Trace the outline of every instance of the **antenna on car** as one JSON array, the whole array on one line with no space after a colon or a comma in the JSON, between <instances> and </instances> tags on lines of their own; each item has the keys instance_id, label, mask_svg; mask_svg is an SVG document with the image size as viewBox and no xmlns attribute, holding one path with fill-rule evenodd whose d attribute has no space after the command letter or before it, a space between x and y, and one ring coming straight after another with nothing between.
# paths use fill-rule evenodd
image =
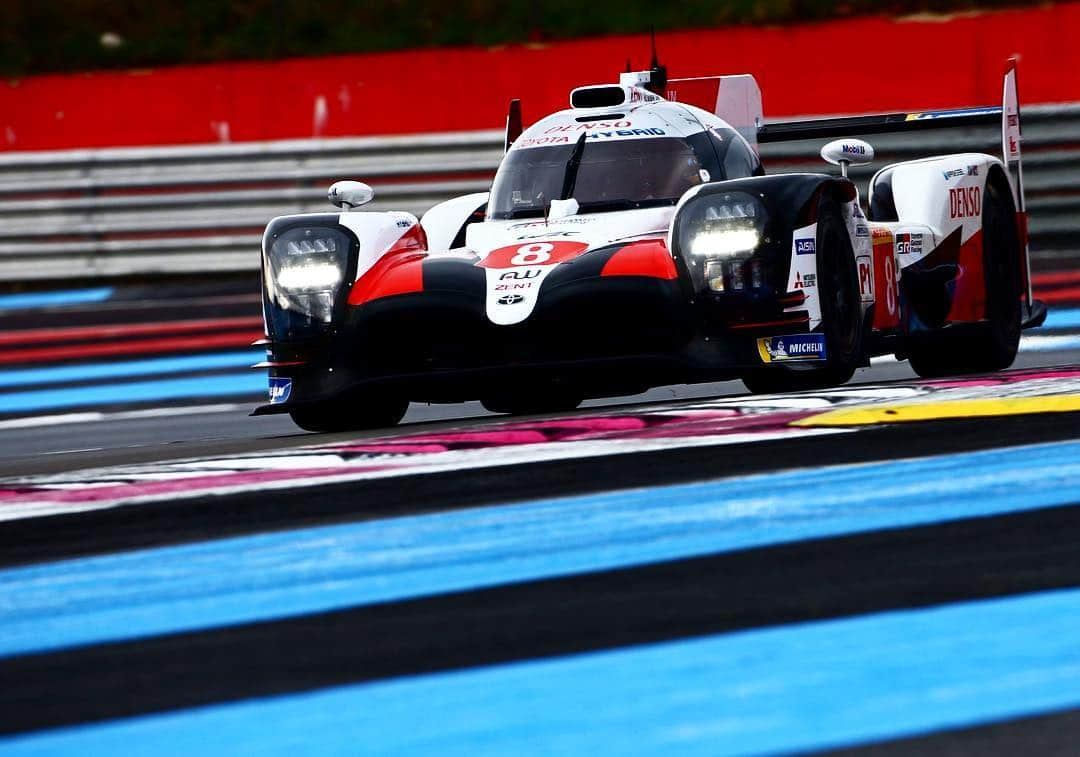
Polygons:
<instances>
[{"instance_id":1,"label":"antenna on car","mask_svg":"<svg viewBox=\"0 0 1080 757\"><path fill-rule=\"evenodd\" d=\"M659 63L656 45L655 31L655 27L650 27L651 57L649 82L645 86L646 89L658 95L663 96L665 92L667 81L667 68Z\"/></svg>"}]
</instances>

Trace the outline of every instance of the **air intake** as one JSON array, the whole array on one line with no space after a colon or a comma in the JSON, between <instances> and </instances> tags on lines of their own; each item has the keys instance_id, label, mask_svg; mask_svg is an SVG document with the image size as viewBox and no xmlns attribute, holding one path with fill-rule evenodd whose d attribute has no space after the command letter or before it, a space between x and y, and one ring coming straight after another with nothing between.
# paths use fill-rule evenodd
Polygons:
<instances>
[{"instance_id":1,"label":"air intake","mask_svg":"<svg viewBox=\"0 0 1080 757\"><path fill-rule=\"evenodd\" d=\"M581 109L616 107L624 104L627 99L627 91L623 87L615 85L601 85L577 88L572 91L570 97L571 108L583 108Z\"/></svg>"}]
</instances>

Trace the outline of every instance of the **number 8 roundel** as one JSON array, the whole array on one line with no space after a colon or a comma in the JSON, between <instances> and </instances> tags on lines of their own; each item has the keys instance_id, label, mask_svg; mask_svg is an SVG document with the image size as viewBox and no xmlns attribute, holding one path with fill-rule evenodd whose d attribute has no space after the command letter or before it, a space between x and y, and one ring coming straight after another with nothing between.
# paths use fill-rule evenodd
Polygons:
<instances>
[{"instance_id":1,"label":"number 8 roundel","mask_svg":"<svg viewBox=\"0 0 1080 757\"><path fill-rule=\"evenodd\" d=\"M516 244L495 249L477 264L486 268L510 268L518 266L535 266L552 265L573 259L588 249L588 245L580 242L557 241L553 242L534 242L522 245Z\"/></svg>"}]
</instances>

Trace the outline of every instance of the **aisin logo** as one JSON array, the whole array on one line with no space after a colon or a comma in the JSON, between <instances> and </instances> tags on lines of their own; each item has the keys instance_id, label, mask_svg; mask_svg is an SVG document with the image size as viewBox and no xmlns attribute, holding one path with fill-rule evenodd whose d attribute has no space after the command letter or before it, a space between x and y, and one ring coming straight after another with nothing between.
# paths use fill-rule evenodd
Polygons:
<instances>
[{"instance_id":1,"label":"aisin logo","mask_svg":"<svg viewBox=\"0 0 1080 757\"><path fill-rule=\"evenodd\" d=\"M497 303L501 305L513 305L522 302L525 298L521 295L515 294L508 294L498 298Z\"/></svg>"}]
</instances>

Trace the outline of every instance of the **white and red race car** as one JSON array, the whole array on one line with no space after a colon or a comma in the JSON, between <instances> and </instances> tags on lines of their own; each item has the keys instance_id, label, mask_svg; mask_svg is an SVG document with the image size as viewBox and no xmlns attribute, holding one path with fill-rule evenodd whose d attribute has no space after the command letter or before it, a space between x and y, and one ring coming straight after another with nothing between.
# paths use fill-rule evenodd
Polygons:
<instances>
[{"instance_id":1,"label":"white and red race car","mask_svg":"<svg viewBox=\"0 0 1080 757\"><path fill-rule=\"evenodd\" d=\"M389 425L400 420L410 401L451 402L478 399L495 412L527 412L573 408L587 397L625 395L659 385L741 378L753 392L813 388L843 383L873 355L896 354L923 376L1003 369L1014 361L1021 328L1041 324L1047 311L1031 294L1020 156L1020 120L1014 64L1009 64L1001 107L763 124L758 84L748 75L668 81L663 67L623 74L617 84L581 87L570 93L570 107L522 129L517 101L510 105L505 155L489 192L458 197L434 206L419 219L406 212L357 212L374 194L368 185L346 181L331 186L330 200L344 212L275 217L264 232L262 277L271 401L255 413L288 412L300 427L317 431ZM871 162L874 148L854 135L1001 122L1003 156L963 153L895 163L879 170L868 185L866 213L846 167ZM759 142L828 139L821 156L841 169L839 174L766 174L758 156Z\"/></svg>"}]
</instances>

